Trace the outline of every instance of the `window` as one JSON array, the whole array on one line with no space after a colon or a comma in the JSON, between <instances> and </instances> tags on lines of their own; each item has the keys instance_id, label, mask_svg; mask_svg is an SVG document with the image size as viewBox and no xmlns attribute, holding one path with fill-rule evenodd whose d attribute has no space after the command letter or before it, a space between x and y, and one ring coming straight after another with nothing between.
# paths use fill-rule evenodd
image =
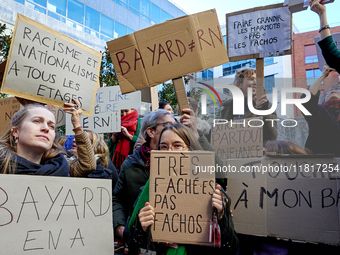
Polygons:
<instances>
[{"instance_id":1,"label":"window","mask_svg":"<svg viewBox=\"0 0 340 255\"><path fill-rule=\"evenodd\" d=\"M68 9L67 7L68 13L68 18L83 25L84 21L84 4L81 3L75 0L68 0Z\"/></svg>"},{"instance_id":2,"label":"window","mask_svg":"<svg viewBox=\"0 0 340 255\"><path fill-rule=\"evenodd\" d=\"M128 29L128 34L134 33L135 31L133 29L129 28Z\"/></svg>"},{"instance_id":3,"label":"window","mask_svg":"<svg viewBox=\"0 0 340 255\"><path fill-rule=\"evenodd\" d=\"M265 66L270 65L274 63L274 58L272 57L268 57L270 58L264 58L264 64Z\"/></svg>"},{"instance_id":4,"label":"window","mask_svg":"<svg viewBox=\"0 0 340 255\"><path fill-rule=\"evenodd\" d=\"M116 21L115 24L115 31L114 36L115 34L114 38L117 38L123 36L127 34L127 27Z\"/></svg>"},{"instance_id":5,"label":"window","mask_svg":"<svg viewBox=\"0 0 340 255\"><path fill-rule=\"evenodd\" d=\"M322 72L318 69L313 69L309 70L306 70L306 82L307 86L309 86L313 84L317 78L321 76Z\"/></svg>"},{"instance_id":6,"label":"window","mask_svg":"<svg viewBox=\"0 0 340 255\"><path fill-rule=\"evenodd\" d=\"M226 76L235 73L237 69L239 69L243 67L246 67L255 68L256 64L255 60L253 59L249 59L251 60L246 60L234 62L230 62L226 64L223 65L223 76Z\"/></svg>"},{"instance_id":7,"label":"window","mask_svg":"<svg viewBox=\"0 0 340 255\"><path fill-rule=\"evenodd\" d=\"M140 12L148 17L150 17L150 1L148 0L141 0Z\"/></svg>"},{"instance_id":8,"label":"window","mask_svg":"<svg viewBox=\"0 0 340 255\"><path fill-rule=\"evenodd\" d=\"M64 23L66 22L66 18L57 14L54 12L48 11L48 16L53 18Z\"/></svg>"},{"instance_id":9,"label":"window","mask_svg":"<svg viewBox=\"0 0 340 255\"><path fill-rule=\"evenodd\" d=\"M127 1L129 0L123 0L119 1L121 0L116 0L116 3L122 6L127 9L128 8L127 5Z\"/></svg>"},{"instance_id":10,"label":"window","mask_svg":"<svg viewBox=\"0 0 340 255\"><path fill-rule=\"evenodd\" d=\"M213 79L213 71L207 69L203 71L202 72L202 79L205 80Z\"/></svg>"},{"instance_id":11,"label":"window","mask_svg":"<svg viewBox=\"0 0 340 255\"><path fill-rule=\"evenodd\" d=\"M268 75L270 76L265 76L264 81L264 88L265 88L267 93L272 93L273 91L274 86L275 88L275 82L274 75Z\"/></svg>"},{"instance_id":12,"label":"window","mask_svg":"<svg viewBox=\"0 0 340 255\"><path fill-rule=\"evenodd\" d=\"M100 13L91 8L87 6L86 5L85 14L85 26L86 26L98 32L99 32L100 17Z\"/></svg>"},{"instance_id":13,"label":"window","mask_svg":"<svg viewBox=\"0 0 340 255\"><path fill-rule=\"evenodd\" d=\"M16 2L23 4L25 3L25 0L13 0Z\"/></svg>"},{"instance_id":14,"label":"window","mask_svg":"<svg viewBox=\"0 0 340 255\"><path fill-rule=\"evenodd\" d=\"M25 6L41 13L46 14L46 9L43 7L42 7L39 5L32 2L26 1L26 2Z\"/></svg>"},{"instance_id":15,"label":"window","mask_svg":"<svg viewBox=\"0 0 340 255\"><path fill-rule=\"evenodd\" d=\"M31 0L29 1L40 5L46 8L47 0Z\"/></svg>"},{"instance_id":16,"label":"window","mask_svg":"<svg viewBox=\"0 0 340 255\"><path fill-rule=\"evenodd\" d=\"M47 9L50 11L57 13L61 15L66 16L66 0L48 0Z\"/></svg>"},{"instance_id":17,"label":"window","mask_svg":"<svg viewBox=\"0 0 340 255\"><path fill-rule=\"evenodd\" d=\"M162 23L169 19L170 17L170 15L166 12L163 10L161 10L161 23Z\"/></svg>"},{"instance_id":18,"label":"window","mask_svg":"<svg viewBox=\"0 0 340 255\"><path fill-rule=\"evenodd\" d=\"M155 21L156 23L160 23L160 9L159 7L152 3L151 4L151 16L150 14L151 19Z\"/></svg>"},{"instance_id":19,"label":"window","mask_svg":"<svg viewBox=\"0 0 340 255\"><path fill-rule=\"evenodd\" d=\"M305 60L305 64L316 63L318 62L317 51L316 53L316 48L315 44L311 44L313 45L306 45L304 48Z\"/></svg>"},{"instance_id":20,"label":"window","mask_svg":"<svg viewBox=\"0 0 340 255\"><path fill-rule=\"evenodd\" d=\"M129 0L129 5L134 8L134 9L139 11L140 9L140 5L139 0Z\"/></svg>"},{"instance_id":21,"label":"window","mask_svg":"<svg viewBox=\"0 0 340 255\"><path fill-rule=\"evenodd\" d=\"M113 38L114 25L114 21L110 18L102 14L101 14L100 31L101 33L105 35L111 39Z\"/></svg>"}]
</instances>

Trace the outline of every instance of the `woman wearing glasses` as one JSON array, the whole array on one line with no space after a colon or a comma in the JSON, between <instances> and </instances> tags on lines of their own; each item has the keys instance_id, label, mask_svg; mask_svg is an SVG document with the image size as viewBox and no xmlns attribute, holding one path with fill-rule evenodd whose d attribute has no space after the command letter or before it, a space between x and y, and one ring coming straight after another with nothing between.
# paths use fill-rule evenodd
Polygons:
<instances>
[{"instance_id":1,"label":"woman wearing glasses","mask_svg":"<svg viewBox=\"0 0 340 255\"><path fill-rule=\"evenodd\" d=\"M327 90L319 105L319 97L320 93L319 89L322 83L329 73L334 70L325 64L322 74L309 89L312 95L310 100L304 104L305 108L312 114L304 116L309 126L309 135L307 139L305 147L309 149L314 154L333 154L338 157L340 156L340 87L339 83L333 85L331 89Z\"/></svg>"},{"instance_id":2,"label":"woman wearing glasses","mask_svg":"<svg viewBox=\"0 0 340 255\"><path fill-rule=\"evenodd\" d=\"M222 190L220 185L217 185L211 200L211 206L216 209L218 221L221 231L221 240L222 248L217 248L213 251L211 247L192 246L183 246L180 248L191 252L193 254L204 254L209 251L215 254L227 254L233 254L236 252L238 245L238 240L234 231L228 202L230 201L229 196ZM166 151L185 151L202 150L202 148L196 139L191 135L190 130L183 125L178 123L165 126L160 134L159 143L159 150ZM147 228L154 223L154 209L149 202L146 202L144 207L140 210L138 215L139 221L144 232L147 233ZM161 248L161 253L168 248L161 245L156 247Z\"/></svg>"}]
</instances>

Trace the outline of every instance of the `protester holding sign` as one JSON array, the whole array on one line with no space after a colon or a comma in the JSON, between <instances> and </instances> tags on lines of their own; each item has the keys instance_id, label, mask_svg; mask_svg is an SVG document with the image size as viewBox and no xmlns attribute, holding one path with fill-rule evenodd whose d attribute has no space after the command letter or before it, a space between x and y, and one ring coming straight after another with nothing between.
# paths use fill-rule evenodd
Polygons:
<instances>
[{"instance_id":1,"label":"protester holding sign","mask_svg":"<svg viewBox=\"0 0 340 255\"><path fill-rule=\"evenodd\" d=\"M108 142L108 146L110 150L110 156L111 160L114 164L119 171L122 164L129 154L132 154L133 150L133 147L137 140L139 133L140 129L141 117L140 119L136 109L122 109L121 112L121 133L114 133L111 138Z\"/></svg>"},{"instance_id":2,"label":"protester holding sign","mask_svg":"<svg viewBox=\"0 0 340 255\"><path fill-rule=\"evenodd\" d=\"M304 104L305 108L312 114L308 116L304 114L304 116L309 126L309 134L305 146L315 154L333 154L339 158L340 154L340 88L339 84L334 84L330 90L326 91L324 100L318 105L320 92L319 89L324 80L333 69L326 65L325 65L321 76L310 86L309 90L311 93L311 98L308 102Z\"/></svg>"},{"instance_id":3,"label":"protester holding sign","mask_svg":"<svg viewBox=\"0 0 340 255\"><path fill-rule=\"evenodd\" d=\"M268 100L266 94L265 94L258 99L256 97L256 70L247 67L237 70L235 76L234 85L240 88L244 95L244 105L245 113L242 115L233 115L233 99L228 100L223 103L223 108L221 114L221 119L232 120L239 119L252 118L256 116L256 115L250 112L248 108L247 101L247 89L251 87L252 88L253 104L257 109L262 110L267 110L271 108L271 104ZM263 141L273 140L277 140L277 135L276 122L272 121L264 121L271 119L277 119L276 110L270 115L263 116L264 120L263 133Z\"/></svg>"},{"instance_id":4,"label":"protester holding sign","mask_svg":"<svg viewBox=\"0 0 340 255\"><path fill-rule=\"evenodd\" d=\"M181 250L185 254L190 251L193 254L206 254L209 252L213 252L213 254L233 254L237 251L238 241L234 230L229 207L227 204L230 199L226 192L222 190L220 185L217 185L211 199L211 206L216 209L218 222L221 233L221 248L216 248L188 245L184 247L179 246L177 250ZM202 150L200 145L193 136L188 128L181 124L175 122L175 124L167 126L163 129L160 135L158 148L162 151L185 151ZM154 224L155 211L152 205L148 202L146 202L144 207L139 210L138 217L140 225L143 230L142 235L146 235L148 227ZM177 251L176 249L170 248L166 245L161 244L159 245L155 244L157 252L165 252L169 253ZM147 198L140 197L139 200L142 199L149 201ZM149 238L147 236L143 238Z\"/></svg>"},{"instance_id":5,"label":"protester holding sign","mask_svg":"<svg viewBox=\"0 0 340 255\"><path fill-rule=\"evenodd\" d=\"M311 10L318 14L320 19L320 27L319 31L320 33L321 41L318 43L322 51L323 56L325 59L327 64L331 67L335 69L339 74L340 72L340 52L335 44L330 32L330 26L328 25L325 5L322 2L322 0L310 0L309 3Z\"/></svg>"},{"instance_id":6,"label":"protester holding sign","mask_svg":"<svg viewBox=\"0 0 340 255\"><path fill-rule=\"evenodd\" d=\"M65 176L69 176L69 167L67 162L62 153L62 147L57 143L55 131L55 118L52 112L44 106L37 104L27 106L13 115L11 122L11 127L0 140L0 155L1 166L0 164L1 173L10 174L23 174L42 175Z\"/></svg>"},{"instance_id":7,"label":"protester holding sign","mask_svg":"<svg viewBox=\"0 0 340 255\"><path fill-rule=\"evenodd\" d=\"M66 107L62 110L65 112L71 114L71 122L73 126L74 138L74 144L71 153L76 153L78 158L68 158L68 161L70 169L70 177L82 177L86 176L92 172L96 167L96 161L94 156L94 152L92 148L91 142L88 136L81 125L81 120L82 110L78 101L73 99L74 103L63 103Z\"/></svg>"}]
</instances>

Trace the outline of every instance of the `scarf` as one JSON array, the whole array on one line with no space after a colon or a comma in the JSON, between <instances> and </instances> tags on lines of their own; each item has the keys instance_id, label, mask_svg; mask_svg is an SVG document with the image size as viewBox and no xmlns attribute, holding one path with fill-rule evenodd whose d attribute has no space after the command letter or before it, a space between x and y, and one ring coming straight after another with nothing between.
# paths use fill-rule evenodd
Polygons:
<instances>
[{"instance_id":1,"label":"scarf","mask_svg":"<svg viewBox=\"0 0 340 255\"><path fill-rule=\"evenodd\" d=\"M147 145L149 144L145 143L143 145L142 143L141 150L141 154L144 161L147 169L149 173L150 169L150 156L151 148Z\"/></svg>"},{"instance_id":2,"label":"scarf","mask_svg":"<svg viewBox=\"0 0 340 255\"><path fill-rule=\"evenodd\" d=\"M120 169L123 162L129 154L130 148L130 139L125 136L126 135L120 134L119 140L116 147L114 155L112 159L112 162L114 162L117 169ZM138 119L138 114L137 110L134 110L134 111L126 115L121 117L121 126L122 126L128 129L129 134L134 135L136 131Z\"/></svg>"},{"instance_id":3,"label":"scarf","mask_svg":"<svg viewBox=\"0 0 340 255\"><path fill-rule=\"evenodd\" d=\"M332 115L333 116L334 116L337 121L340 121L340 100L336 100L332 99L323 103L323 107L327 109Z\"/></svg>"},{"instance_id":4,"label":"scarf","mask_svg":"<svg viewBox=\"0 0 340 255\"><path fill-rule=\"evenodd\" d=\"M54 157L41 162L41 164L37 164L17 155L16 156L15 160L17 161L17 168L15 172L15 174L37 175L58 176L62 176L66 177L69 176L69 166L63 154L58 154L58 155Z\"/></svg>"}]
</instances>

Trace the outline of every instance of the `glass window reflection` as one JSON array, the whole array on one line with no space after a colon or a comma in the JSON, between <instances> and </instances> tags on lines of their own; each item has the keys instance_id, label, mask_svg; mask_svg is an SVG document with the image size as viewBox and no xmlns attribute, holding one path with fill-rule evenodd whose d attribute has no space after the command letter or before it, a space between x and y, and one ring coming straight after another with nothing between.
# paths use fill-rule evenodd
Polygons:
<instances>
[{"instance_id":1,"label":"glass window reflection","mask_svg":"<svg viewBox=\"0 0 340 255\"><path fill-rule=\"evenodd\" d=\"M150 14L151 19L155 21L156 23L160 23L160 8L156 5L152 3L151 4L151 16Z\"/></svg>"},{"instance_id":2,"label":"glass window reflection","mask_svg":"<svg viewBox=\"0 0 340 255\"><path fill-rule=\"evenodd\" d=\"M114 24L114 23L113 19L110 18L102 14L101 14L100 31L103 34L109 37L109 38L113 38Z\"/></svg>"},{"instance_id":3,"label":"glass window reflection","mask_svg":"<svg viewBox=\"0 0 340 255\"><path fill-rule=\"evenodd\" d=\"M48 10L59 14L65 16L66 16L66 0L48 0L47 6Z\"/></svg>"},{"instance_id":4,"label":"glass window reflection","mask_svg":"<svg viewBox=\"0 0 340 255\"><path fill-rule=\"evenodd\" d=\"M84 22L84 4L81 3L75 0L68 0L68 9L67 7L68 13L68 18L72 20L81 24L85 23Z\"/></svg>"},{"instance_id":5,"label":"glass window reflection","mask_svg":"<svg viewBox=\"0 0 340 255\"><path fill-rule=\"evenodd\" d=\"M86 26L94 30L99 32L100 17L100 13L97 11L87 6L86 5L85 14L85 26Z\"/></svg>"}]
</instances>

